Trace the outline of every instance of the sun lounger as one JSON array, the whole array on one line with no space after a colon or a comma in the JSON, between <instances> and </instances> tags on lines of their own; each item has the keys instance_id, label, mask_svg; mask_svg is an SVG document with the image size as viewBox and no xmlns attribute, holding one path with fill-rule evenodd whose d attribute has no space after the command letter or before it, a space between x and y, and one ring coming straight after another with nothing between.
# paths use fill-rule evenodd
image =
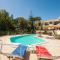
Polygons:
<instances>
[{"instance_id":1,"label":"sun lounger","mask_svg":"<svg viewBox=\"0 0 60 60\"><path fill-rule=\"evenodd\" d=\"M60 39L60 31L56 30L58 31L53 31L52 33L55 39Z\"/></svg>"},{"instance_id":2,"label":"sun lounger","mask_svg":"<svg viewBox=\"0 0 60 60\"><path fill-rule=\"evenodd\" d=\"M7 53L0 53L6 55L9 59L12 58L12 59L16 59L17 58L21 60L25 58L22 57L24 56L26 52L27 46L21 45L19 45L11 54Z\"/></svg>"}]
</instances>

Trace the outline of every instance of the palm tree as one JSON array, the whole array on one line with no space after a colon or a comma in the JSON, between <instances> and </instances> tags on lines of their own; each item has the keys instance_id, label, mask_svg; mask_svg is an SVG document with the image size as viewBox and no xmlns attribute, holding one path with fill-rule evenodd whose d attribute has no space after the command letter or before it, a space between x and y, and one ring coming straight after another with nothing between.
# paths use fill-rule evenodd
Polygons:
<instances>
[{"instance_id":1,"label":"palm tree","mask_svg":"<svg viewBox=\"0 0 60 60\"><path fill-rule=\"evenodd\" d=\"M32 34L33 32L34 34L35 29L34 22L34 17L32 16L30 16L29 19L31 25L30 26Z\"/></svg>"}]
</instances>

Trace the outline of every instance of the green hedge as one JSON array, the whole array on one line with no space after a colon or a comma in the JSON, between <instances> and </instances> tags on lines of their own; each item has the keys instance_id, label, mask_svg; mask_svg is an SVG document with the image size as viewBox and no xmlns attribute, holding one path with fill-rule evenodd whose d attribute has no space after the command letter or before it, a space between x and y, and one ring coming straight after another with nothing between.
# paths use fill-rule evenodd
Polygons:
<instances>
[{"instance_id":1,"label":"green hedge","mask_svg":"<svg viewBox=\"0 0 60 60\"><path fill-rule=\"evenodd\" d=\"M8 34L7 33L7 31L0 31L0 36Z\"/></svg>"}]
</instances>

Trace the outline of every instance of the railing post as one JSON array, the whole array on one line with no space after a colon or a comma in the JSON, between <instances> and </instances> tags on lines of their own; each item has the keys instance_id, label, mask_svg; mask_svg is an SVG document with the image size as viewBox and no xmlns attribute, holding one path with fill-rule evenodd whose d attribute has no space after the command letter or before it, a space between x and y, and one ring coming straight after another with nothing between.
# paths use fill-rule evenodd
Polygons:
<instances>
[{"instance_id":1,"label":"railing post","mask_svg":"<svg viewBox=\"0 0 60 60\"><path fill-rule=\"evenodd\" d=\"M0 42L0 46L1 44L0 53L2 52L2 45L3 43L1 39Z\"/></svg>"}]
</instances>

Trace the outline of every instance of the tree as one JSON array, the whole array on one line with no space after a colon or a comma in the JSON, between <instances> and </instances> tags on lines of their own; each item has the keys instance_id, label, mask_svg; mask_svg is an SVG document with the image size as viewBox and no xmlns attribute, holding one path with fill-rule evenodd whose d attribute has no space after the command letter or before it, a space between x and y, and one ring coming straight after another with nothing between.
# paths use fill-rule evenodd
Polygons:
<instances>
[{"instance_id":1,"label":"tree","mask_svg":"<svg viewBox=\"0 0 60 60\"><path fill-rule=\"evenodd\" d=\"M17 32L24 33L24 32L35 33L36 28L37 26L40 27L41 25L41 17L34 17L31 15L27 21L24 17L18 17L14 19L13 15L9 15L9 13L5 10L0 10L0 33L2 31L6 32L5 31L9 32L9 33L13 31L16 32L17 29ZM38 23L35 24L35 22L37 22L38 20Z\"/></svg>"},{"instance_id":2,"label":"tree","mask_svg":"<svg viewBox=\"0 0 60 60\"><path fill-rule=\"evenodd\" d=\"M35 31L34 23L34 19L33 16L30 16L29 19L29 23L31 30L32 33L36 32Z\"/></svg>"},{"instance_id":3,"label":"tree","mask_svg":"<svg viewBox=\"0 0 60 60\"><path fill-rule=\"evenodd\" d=\"M38 21L42 20L41 17L34 17L35 22L36 21Z\"/></svg>"},{"instance_id":4,"label":"tree","mask_svg":"<svg viewBox=\"0 0 60 60\"><path fill-rule=\"evenodd\" d=\"M0 10L0 31L8 31L6 32L14 30L15 28L15 27L12 21L11 16L9 16L9 13L5 10Z\"/></svg>"},{"instance_id":5,"label":"tree","mask_svg":"<svg viewBox=\"0 0 60 60\"><path fill-rule=\"evenodd\" d=\"M34 17L35 25L36 29L40 29L41 27L41 19L42 21L41 17Z\"/></svg>"},{"instance_id":6,"label":"tree","mask_svg":"<svg viewBox=\"0 0 60 60\"><path fill-rule=\"evenodd\" d=\"M26 19L23 18L23 17L19 17L15 19L17 23L17 26L20 30L22 33L27 27L27 23Z\"/></svg>"},{"instance_id":7,"label":"tree","mask_svg":"<svg viewBox=\"0 0 60 60\"><path fill-rule=\"evenodd\" d=\"M41 17L36 17L30 16L29 19L30 23L30 27L32 31L33 34L37 28L38 29L39 29L41 25Z\"/></svg>"}]
</instances>

